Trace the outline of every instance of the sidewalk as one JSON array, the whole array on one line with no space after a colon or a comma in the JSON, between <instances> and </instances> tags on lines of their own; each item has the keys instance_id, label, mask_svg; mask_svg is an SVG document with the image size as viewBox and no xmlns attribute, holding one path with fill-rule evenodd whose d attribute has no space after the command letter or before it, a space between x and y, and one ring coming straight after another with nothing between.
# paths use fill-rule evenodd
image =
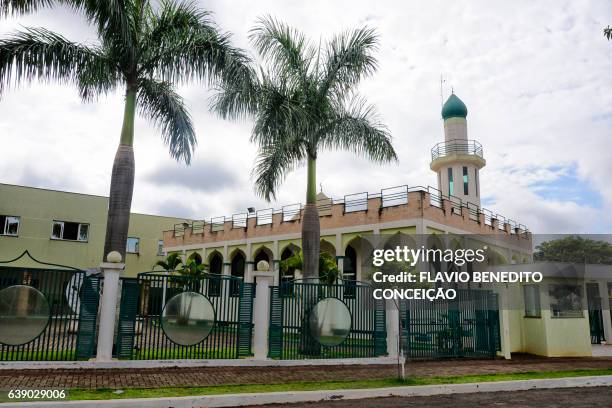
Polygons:
<instances>
[{"instance_id":1,"label":"sidewalk","mask_svg":"<svg viewBox=\"0 0 612 408\"><path fill-rule=\"evenodd\" d=\"M0 371L0 389L9 389L29 387L44 388L76 388L89 389L108 388L112 389L133 388L182 387L195 387L240 384L262 384L285 383L295 381L319 381L381 379L394 378L397 374L397 367L393 365L372 365L318 366L279 367L172 367L131 369L22 369L16 370L6 369ZM454 376L547 371L558 371L588 369L612 369L612 358L607 357L595 358L543 358L515 355L512 360L454 360L419 362L409 362L406 367L407 375L424 377L429 376Z\"/></svg>"}]
</instances>

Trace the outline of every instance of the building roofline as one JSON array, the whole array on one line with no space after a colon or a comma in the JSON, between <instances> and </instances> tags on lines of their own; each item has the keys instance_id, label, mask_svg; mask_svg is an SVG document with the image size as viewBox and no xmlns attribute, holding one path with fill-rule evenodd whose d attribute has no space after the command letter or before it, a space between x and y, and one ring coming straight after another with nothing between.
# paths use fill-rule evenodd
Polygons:
<instances>
[{"instance_id":1,"label":"building roofline","mask_svg":"<svg viewBox=\"0 0 612 408\"><path fill-rule=\"evenodd\" d=\"M108 196L92 194L69 191L38 187L6 183L0 183L0 186L4 186L13 187L43 191L74 195L90 197L95 198L102 198L108 201L109 197ZM193 221L193 219L181 217L164 215L154 214L148 214L139 212L135 212L131 211L130 214L137 215L153 217L167 218L176 220L179 219L187 221Z\"/></svg>"}]
</instances>

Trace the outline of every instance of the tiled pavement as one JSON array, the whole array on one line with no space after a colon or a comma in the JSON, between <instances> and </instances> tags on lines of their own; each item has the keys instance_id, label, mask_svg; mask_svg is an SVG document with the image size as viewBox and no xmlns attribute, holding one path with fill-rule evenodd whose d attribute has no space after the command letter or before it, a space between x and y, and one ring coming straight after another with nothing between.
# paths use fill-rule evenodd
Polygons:
<instances>
[{"instance_id":1,"label":"tiled pavement","mask_svg":"<svg viewBox=\"0 0 612 408\"><path fill-rule=\"evenodd\" d=\"M31 387L42 388L112 388L188 387L239 384L265 384L304 381L353 380L391 378L397 375L397 367L393 365L356 365L352 366L310 366L288 367L209 367L125 369L48 369L0 370L0 389ZM423 376L448 376L478 374L571 370L578 369L612 369L612 358L538 358L523 356L513 356L513 360L462 360L419 362L409 362L406 367L408 375Z\"/></svg>"}]
</instances>

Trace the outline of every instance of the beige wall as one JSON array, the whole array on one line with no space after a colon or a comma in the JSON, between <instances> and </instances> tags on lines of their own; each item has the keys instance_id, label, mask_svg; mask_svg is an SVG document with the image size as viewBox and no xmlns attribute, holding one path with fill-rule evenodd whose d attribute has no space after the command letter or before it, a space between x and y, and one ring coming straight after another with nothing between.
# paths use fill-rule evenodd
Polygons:
<instances>
[{"instance_id":1,"label":"beige wall","mask_svg":"<svg viewBox=\"0 0 612 408\"><path fill-rule=\"evenodd\" d=\"M0 184L0 215L20 216L19 233L17 237L0 236L0 261L10 260L18 256L26 249L37 259L45 262L72 266L79 268L95 268L101 261L105 235L108 201L107 197L64 192L19 186ZM158 241L163 238L162 231L172 227L175 223L182 222L182 219L132 213L128 236L140 238L140 254L127 254L125 276L134 276L139 272L150 270L157 259L162 259L157 256ZM90 224L88 242L82 242L51 239L53 220L86 223Z\"/></svg>"}]
</instances>

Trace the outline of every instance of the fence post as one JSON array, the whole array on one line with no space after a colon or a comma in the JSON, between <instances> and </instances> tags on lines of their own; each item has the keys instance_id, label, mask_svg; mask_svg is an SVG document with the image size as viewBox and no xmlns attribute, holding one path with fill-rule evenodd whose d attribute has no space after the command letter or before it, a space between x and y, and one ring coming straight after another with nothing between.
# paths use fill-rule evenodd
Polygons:
<instances>
[{"instance_id":1,"label":"fence post","mask_svg":"<svg viewBox=\"0 0 612 408\"><path fill-rule=\"evenodd\" d=\"M254 358L257 360L265 360L268 356L268 337L269 327L270 305L270 286L273 282L273 273L268 271L260 271L252 273L256 279L256 295L254 301L254 308L253 319L254 327L253 346Z\"/></svg>"},{"instance_id":2,"label":"fence post","mask_svg":"<svg viewBox=\"0 0 612 408\"><path fill-rule=\"evenodd\" d=\"M119 278L124 266L121 255L117 251L112 251L107 256L107 262L100 263L100 267L103 271L104 276L103 289L100 304L100 320L97 349L96 361L111 361L114 336L114 332L116 313L116 307L118 296Z\"/></svg>"},{"instance_id":3,"label":"fence post","mask_svg":"<svg viewBox=\"0 0 612 408\"><path fill-rule=\"evenodd\" d=\"M386 300L386 320L387 342L387 350L388 356L394 358L398 356L399 352L399 311L395 301L393 300Z\"/></svg>"}]
</instances>

